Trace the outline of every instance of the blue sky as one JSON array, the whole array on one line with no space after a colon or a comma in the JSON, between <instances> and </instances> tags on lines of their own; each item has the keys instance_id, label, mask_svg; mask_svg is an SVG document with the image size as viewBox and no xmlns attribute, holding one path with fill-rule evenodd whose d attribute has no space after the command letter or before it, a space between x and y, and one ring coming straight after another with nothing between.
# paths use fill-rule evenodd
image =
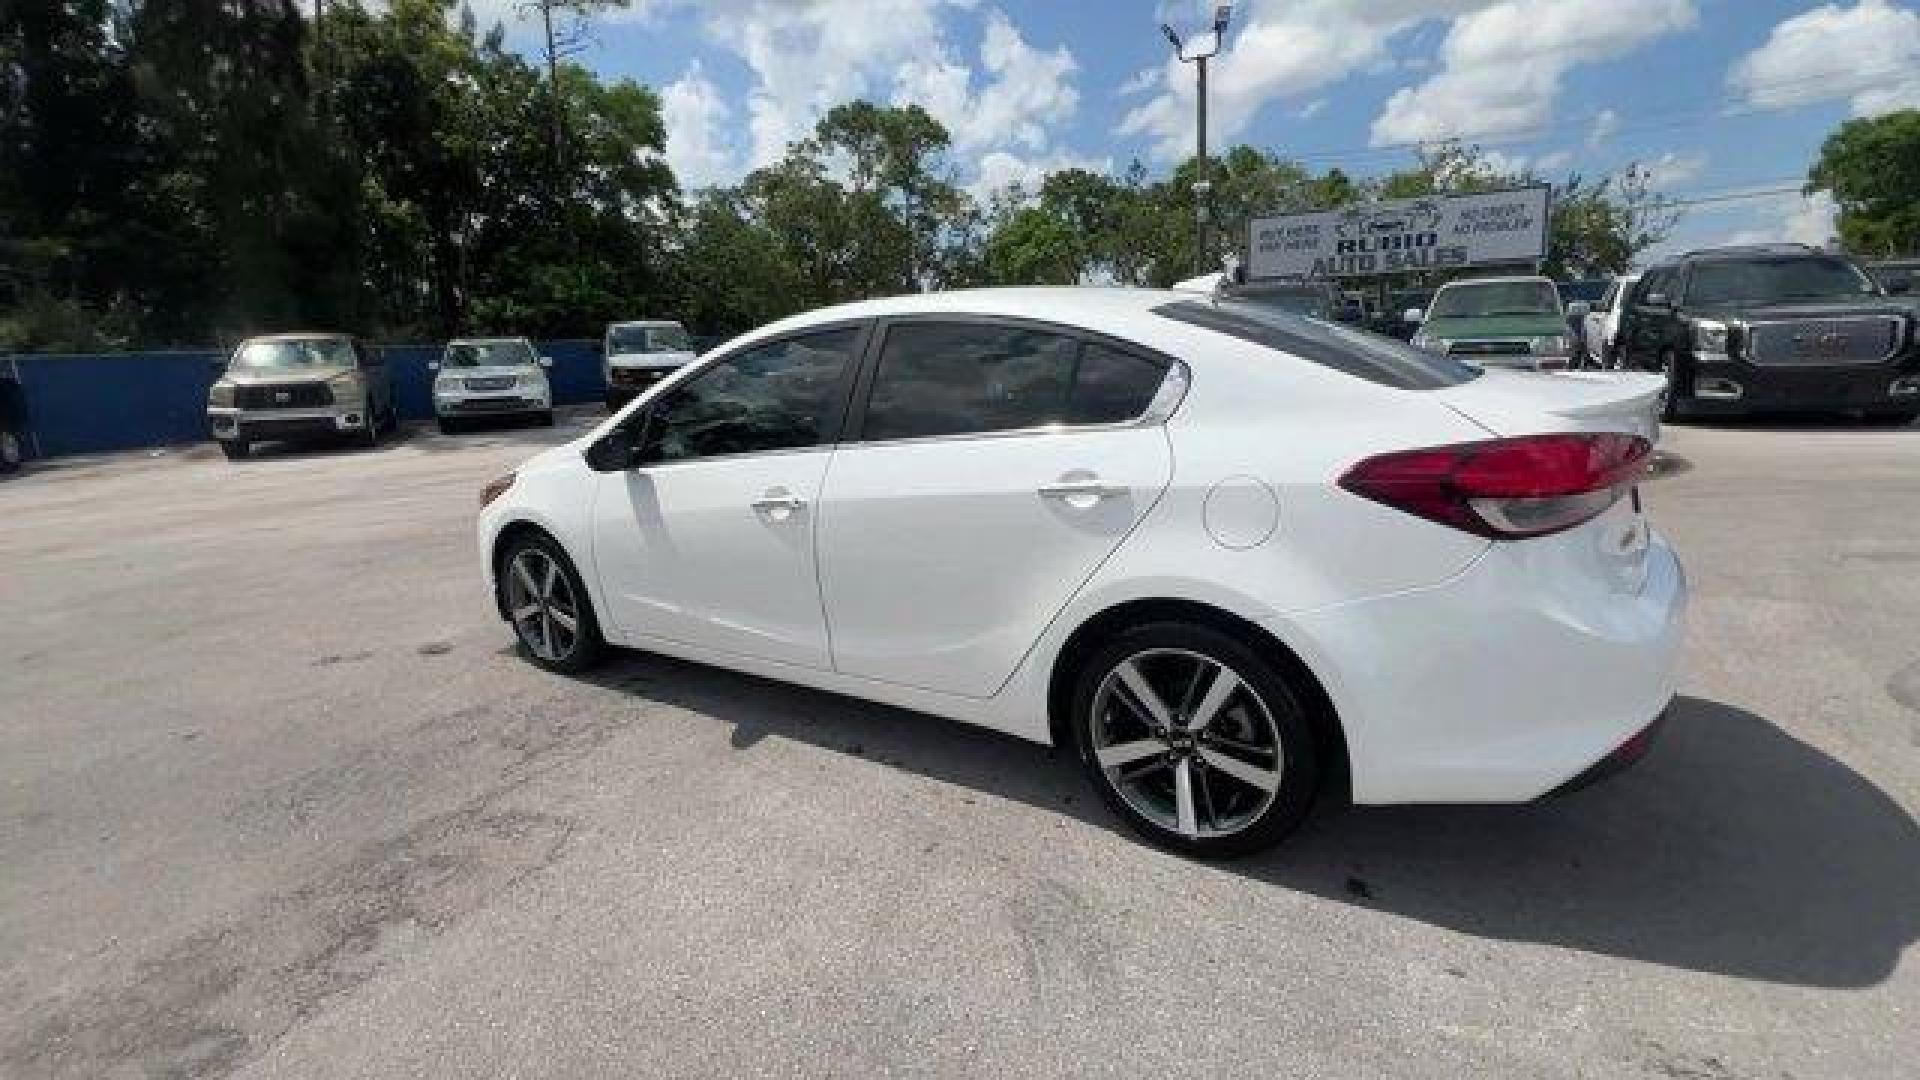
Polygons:
<instances>
[{"instance_id":1,"label":"blue sky","mask_svg":"<svg viewBox=\"0 0 1920 1080\"><path fill-rule=\"evenodd\" d=\"M1920 13L1894 0L1303 0L1240 0L1213 77L1211 139L1215 148L1239 141L1365 176L1406 164L1419 143L1459 137L1558 181L1571 170L1595 177L1641 162L1673 198L1725 200L1689 206L1669 246L1781 238L1820 241L1830 232L1831 203L1793 193L1734 199L1743 192L1798 186L1826 133L1847 117L1920 105ZM600 16L580 61L607 75L631 77L661 91L669 128L669 157L686 186L731 182L805 132L823 108L853 97L921 103L950 127L960 181L979 193L1071 165L1120 169L1136 158L1157 172L1192 146L1192 70L1175 65L1157 24L1199 29L1213 5L1195 0L635 0L628 10ZM515 21L508 0L472 0L483 21L505 16L513 43L532 48L532 24Z\"/></svg>"}]
</instances>

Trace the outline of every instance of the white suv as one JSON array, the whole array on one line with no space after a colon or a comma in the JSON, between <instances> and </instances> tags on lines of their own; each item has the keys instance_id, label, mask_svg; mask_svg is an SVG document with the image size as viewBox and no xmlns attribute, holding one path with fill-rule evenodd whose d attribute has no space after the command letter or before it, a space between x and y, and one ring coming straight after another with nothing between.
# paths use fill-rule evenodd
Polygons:
<instances>
[{"instance_id":1,"label":"white suv","mask_svg":"<svg viewBox=\"0 0 1920 1080\"><path fill-rule=\"evenodd\" d=\"M452 430L460 420L477 416L534 415L546 426L554 424L552 392L546 370L553 364L550 358L538 355L532 343L525 337L456 339L448 343L440 361L429 365L435 373L433 393L437 424L443 433Z\"/></svg>"}]
</instances>

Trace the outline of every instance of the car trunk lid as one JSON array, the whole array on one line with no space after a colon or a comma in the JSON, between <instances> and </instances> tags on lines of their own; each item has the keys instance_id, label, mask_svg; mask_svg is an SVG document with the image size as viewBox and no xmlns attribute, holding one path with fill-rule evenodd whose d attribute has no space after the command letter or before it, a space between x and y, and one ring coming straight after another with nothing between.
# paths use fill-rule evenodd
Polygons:
<instances>
[{"instance_id":1,"label":"car trunk lid","mask_svg":"<svg viewBox=\"0 0 1920 1080\"><path fill-rule=\"evenodd\" d=\"M1496 435L1513 436L1559 431L1626 432L1657 442L1659 432L1658 417L1664 378L1655 374L1635 372L1574 372L1549 374L1494 369L1461 384L1434 391L1434 395L1454 411Z\"/></svg>"}]
</instances>

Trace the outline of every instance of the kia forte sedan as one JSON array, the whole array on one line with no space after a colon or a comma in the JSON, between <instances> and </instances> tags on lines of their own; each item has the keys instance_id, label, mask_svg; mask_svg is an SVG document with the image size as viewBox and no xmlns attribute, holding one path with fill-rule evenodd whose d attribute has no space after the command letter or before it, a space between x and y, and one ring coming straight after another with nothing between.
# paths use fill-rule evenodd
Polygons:
<instances>
[{"instance_id":1,"label":"kia forte sedan","mask_svg":"<svg viewBox=\"0 0 1920 1080\"><path fill-rule=\"evenodd\" d=\"M1479 368L1324 321L1192 293L1107 289L1018 289L900 297L826 309L776 323L731 342L652 388L586 437L540 454L484 489L477 541L499 611L535 664L577 673L615 646L653 651L974 723L1073 751L1112 810L1151 840L1197 855L1236 854L1278 841L1328 792L1366 803L1527 801L1579 783L1636 756L1670 700L1687 587L1674 553L1648 526L1637 491L1650 450L1635 430L1642 404L1614 385Z\"/></svg>"}]
</instances>

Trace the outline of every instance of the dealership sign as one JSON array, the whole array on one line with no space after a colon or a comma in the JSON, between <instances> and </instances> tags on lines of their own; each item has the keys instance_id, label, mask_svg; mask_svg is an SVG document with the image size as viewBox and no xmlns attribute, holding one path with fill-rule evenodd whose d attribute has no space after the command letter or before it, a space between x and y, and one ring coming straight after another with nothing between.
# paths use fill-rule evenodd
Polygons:
<instances>
[{"instance_id":1,"label":"dealership sign","mask_svg":"<svg viewBox=\"0 0 1920 1080\"><path fill-rule=\"evenodd\" d=\"M1248 275L1250 279L1282 277L1333 278L1488 265L1530 264L1544 258L1551 188L1540 186L1456 196L1436 196L1354 206L1338 210L1253 219L1250 228Z\"/></svg>"}]
</instances>

